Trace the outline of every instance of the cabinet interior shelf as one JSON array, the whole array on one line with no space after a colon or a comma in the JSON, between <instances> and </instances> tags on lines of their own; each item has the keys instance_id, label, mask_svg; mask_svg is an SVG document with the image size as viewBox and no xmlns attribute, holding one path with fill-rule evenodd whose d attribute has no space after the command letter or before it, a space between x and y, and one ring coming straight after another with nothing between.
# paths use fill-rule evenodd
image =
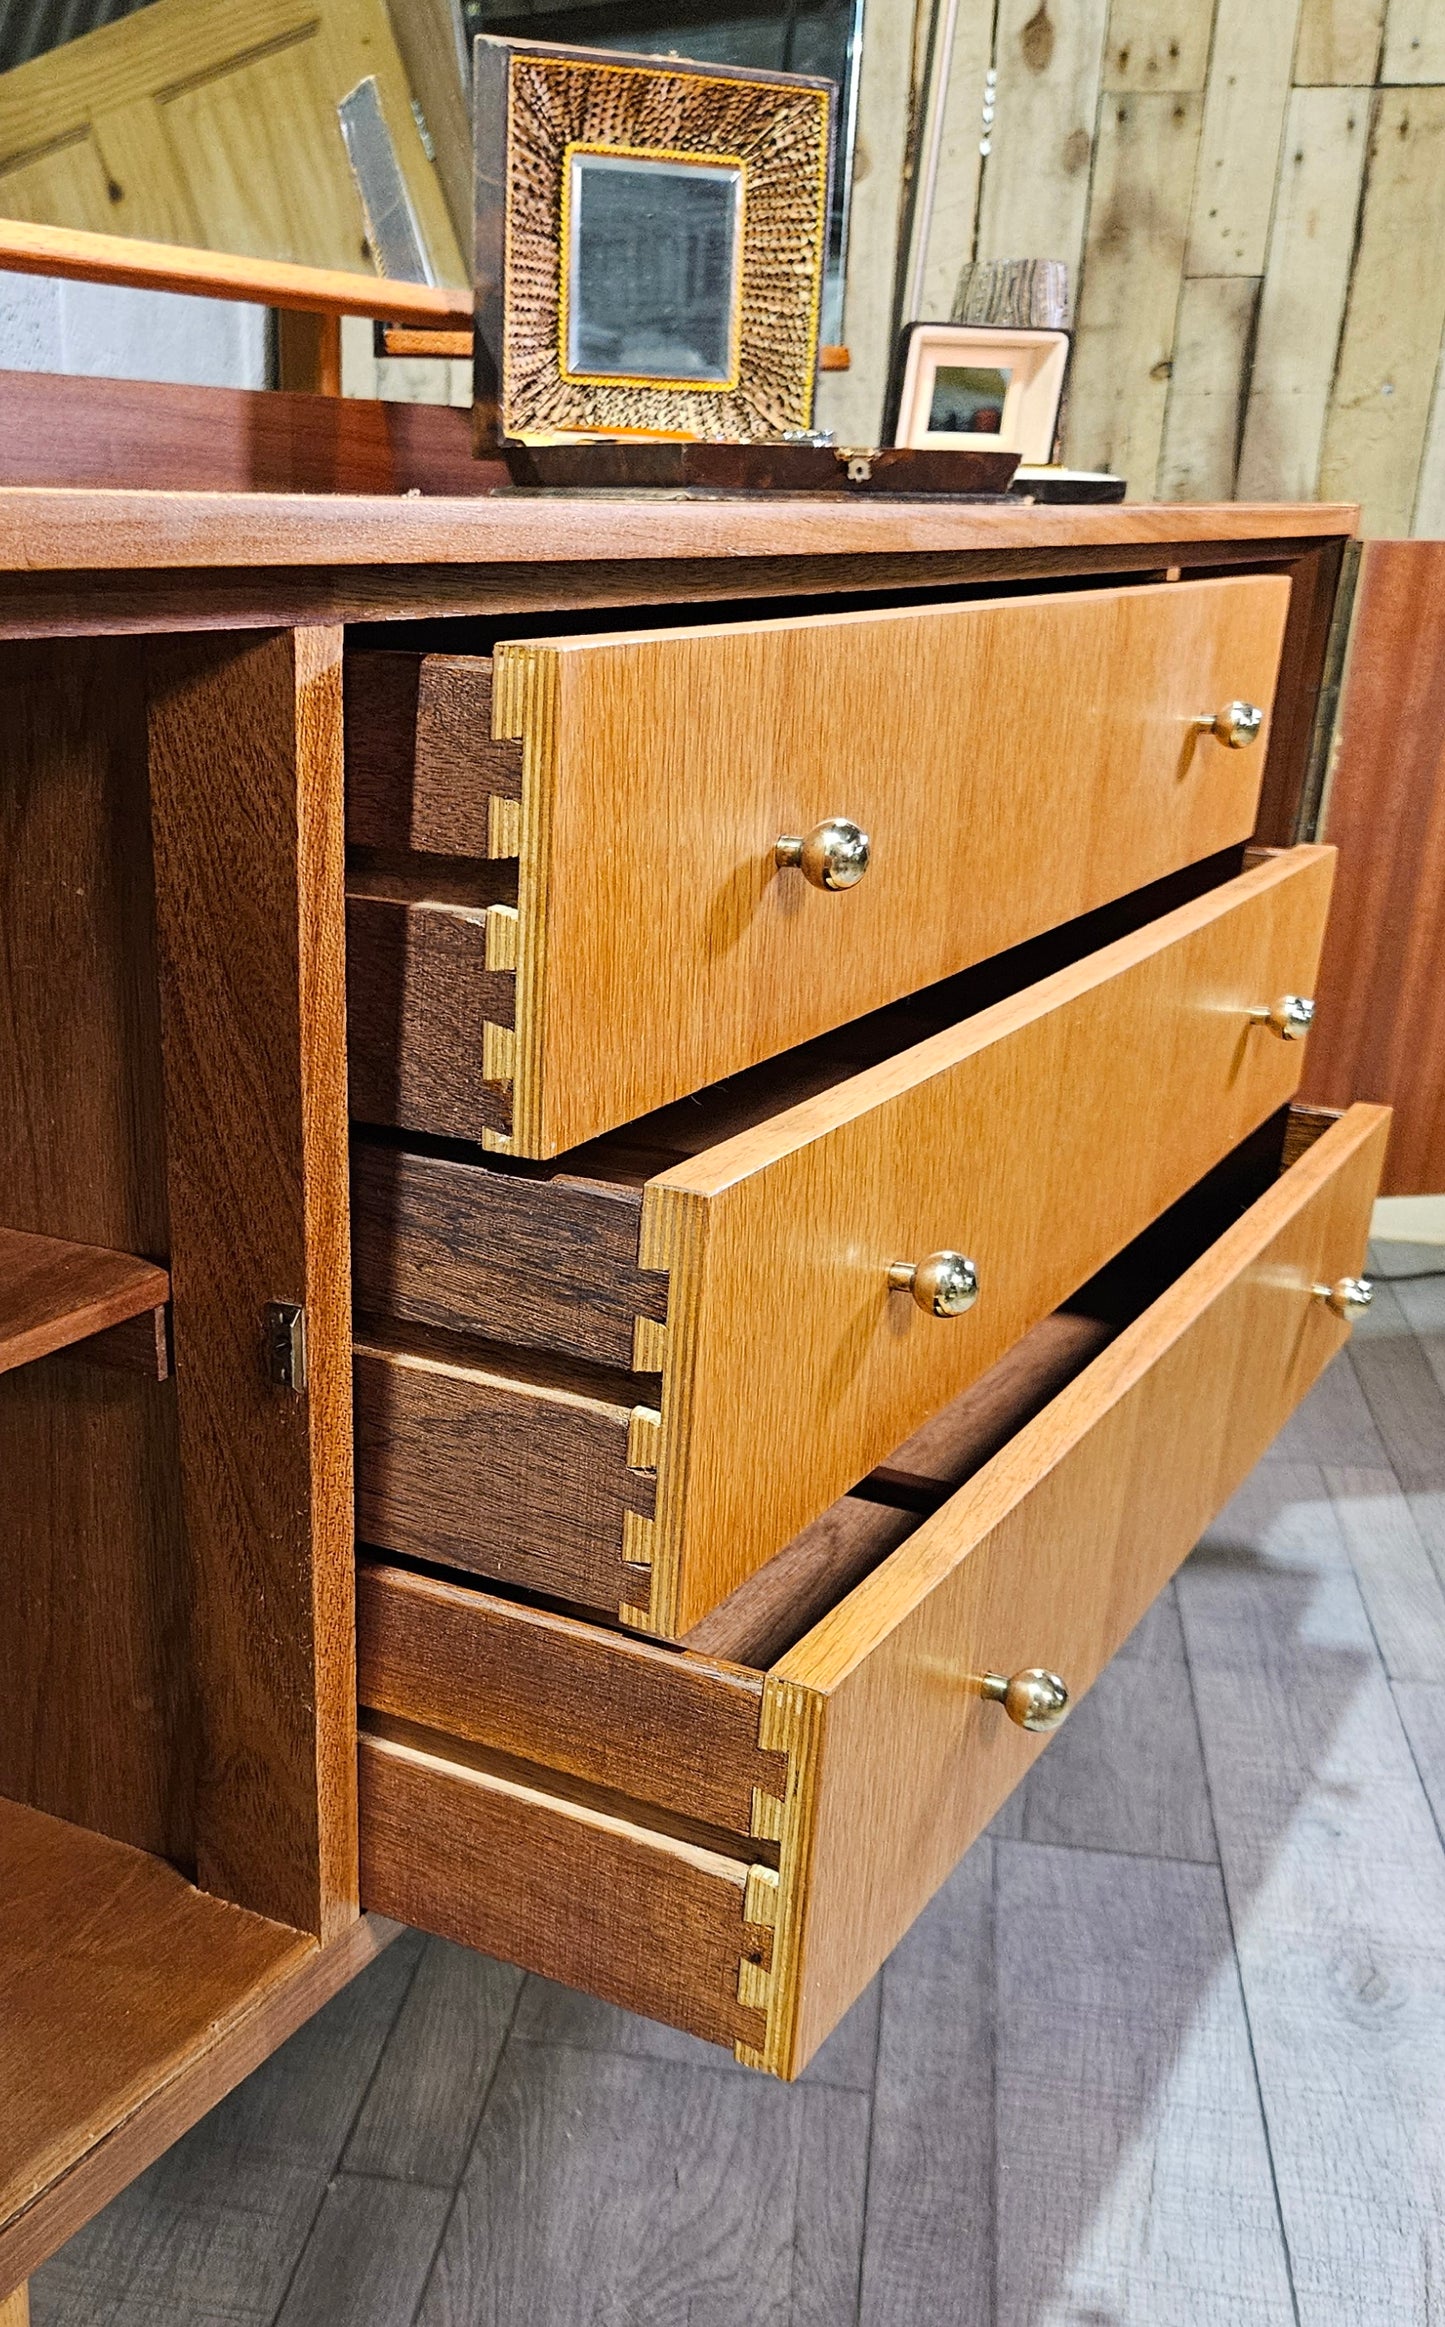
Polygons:
<instances>
[{"instance_id":1,"label":"cabinet interior shelf","mask_svg":"<svg viewBox=\"0 0 1445 2327\"><path fill-rule=\"evenodd\" d=\"M156 1264L124 1252L0 1228L0 1372L11 1370L149 1316L158 1324L169 1296L168 1273ZM109 1354L111 1362L125 1363L129 1342L121 1342ZM97 1349L93 1354L105 1359L108 1352Z\"/></svg>"},{"instance_id":2,"label":"cabinet interior shelf","mask_svg":"<svg viewBox=\"0 0 1445 2327\"><path fill-rule=\"evenodd\" d=\"M0 2031L0 2298L230 2089L385 1944L395 1927L361 1917L330 1945L201 1891L160 1857L0 1797Z\"/></svg>"}]
</instances>

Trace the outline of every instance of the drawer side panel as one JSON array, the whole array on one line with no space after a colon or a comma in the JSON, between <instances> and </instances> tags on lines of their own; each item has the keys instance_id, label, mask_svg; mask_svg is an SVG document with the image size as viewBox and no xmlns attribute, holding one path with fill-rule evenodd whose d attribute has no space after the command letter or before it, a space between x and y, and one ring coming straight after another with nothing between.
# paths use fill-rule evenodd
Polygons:
<instances>
[{"instance_id":1,"label":"drawer side panel","mask_svg":"<svg viewBox=\"0 0 1445 2327\"><path fill-rule=\"evenodd\" d=\"M745 1920L749 1866L380 1736L361 1736L361 1888L363 1905L723 2045L762 2042L763 2013L738 2001L742 1964L766 1964L772 1933Z\"/></svg>"},{"instance_id":2,"label":"drawer side panel","mask_svg":"<svg viewBox=\"0 0 1445 2327\"><path fill-rule=\"evenodd\" d=\"M785 1763L757 1745L762 1677L406 1570L363 1561L358 1580L358 1680L361 1705L488 1746L740 1835L749 1834L754 1789L782 1793Z\"/></svg>"}]
</instances>

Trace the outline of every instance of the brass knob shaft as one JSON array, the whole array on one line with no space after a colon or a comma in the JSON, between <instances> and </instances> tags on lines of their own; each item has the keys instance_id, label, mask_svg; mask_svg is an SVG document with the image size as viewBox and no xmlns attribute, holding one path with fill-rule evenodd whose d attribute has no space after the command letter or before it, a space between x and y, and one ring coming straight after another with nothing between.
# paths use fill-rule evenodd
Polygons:
<instances>
[{"instance_id":1,"label":"brass knob shaft","mask_svg":"<svg viewBox=\"0 0 1445 2327\"><path fill-rule=\"evenodd\" d=\"M855 886L867 873L872 856L869 836L852 819L828 818L803 835L784 835L775 842L774 859L779 868L797 868L812 886L838 892Z\"/></svg>"},{"instance_id":2,"label":"brass knob shaft","mask_svg":"<svg viewBox=\"0 0 1445 2327\"><path fill-rule=\"evenodd\" d=\"M1001 1704L1010 1720L1028 1731L1045 1732L1057 1728L1066 1717L1070 1707L1069 1689L1057 1674L1042 1668L1029 1668L1010 1676L995 1674L983 1675L980 1691L986 1700Z\"/></svg>"},{"instance_id":3,"label":"brass knob shaft","mask_svg":"<svg viewBox=\"0 0 1445 2327\"><path fill-rule=\"evenodd\" d=\"M1241 701L1231 701L1212 714L1201 716L1195 723L1199 730L1211 735L1231 749L1242 749L1256 743L1263 724L1264 712L1260 706Z\"/></svg>"},{"instance_id":4,"label":"brass knob shaft","mask_svg":"<svg viewBox=\"0 0 1445 2327\"><path fill-rule=\"evenodd\" d=\"M1370 1308L1374 1295L1374 1285L1370 1279L1346 1275L1331 1284L1320 1284L1313 1288L1315 1296L1323 1300L1332 1311L1347 1322L1351 1322Z\"/></svg>"},{"instance_id":5,"label":"brass knob shaft","mask_svg":"<svg viewBox=\"0 0 1445 2327\"><path fill-rule=\"evenodd\" d=\"M887 1280L891 1289L906 1290L926 1313L939 1319L961 1315L973 1306L981 1289L976 1264L960 1253L944 1250L932 1254L919 1263L897 1262L888 1267Z\"/></svg>"},{"instance_id":6,"label":"brass knob shaft","mask_svg":"<svg viewBox=\"0 0 1445 2327\"><path fill-rule=\"evenodd\" d=\"M1285 993L1272 1004L1252 1009L1248 1015L1252 1021L1266 1026L1283 1041L1296 1041L1304 1039L1310 1031L1315 1017L1315 1003L1313 998Z\"/></svg>"}]
</instances>

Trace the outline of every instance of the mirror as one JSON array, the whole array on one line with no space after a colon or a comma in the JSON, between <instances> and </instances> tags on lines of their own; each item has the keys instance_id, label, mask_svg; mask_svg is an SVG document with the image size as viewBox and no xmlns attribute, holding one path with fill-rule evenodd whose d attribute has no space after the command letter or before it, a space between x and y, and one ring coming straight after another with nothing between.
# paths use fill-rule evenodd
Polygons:
<instances>
[{"instance_id":1,"label":"mirror","mask_svg":"<svg viewBox=\"0 0 1445 2327\"><path fill-rule=\"evenodd\" d=\"M579 381L645 380L650 385L732 385L737 375L743 169L698 158L654 159L572 149L568 165L562 231L567 300L564 323L566 377Z\"/></svg>"},{"instance_id":2,"label":"mirror","mask_svg":"<svg viewBox=\"0 0 1445 2327\"><path fill-rule=\"evenodd\" d=\"M862 0L580 0L526 8L511 0L231 0L66 0L66 5L0 7L0 216L372 274L386 219L415 222L419 280L468 285L472 244L468 51L477 32L824 75L841 87L840 132L822 338L839 337L854 94ZM678 357L678 378L727 377L721 284L737 244L735 193L720 177L685 182L585 171L580 190L581 231L644 261L640 277L609 260L611 312L576 313L577 358L614 377L623 347L643 344L658 279L701 267ZM369 226L338 108L369 80L364 143L390 192ZM663 193L681 203L681 218L656 237Z\"/></svg>"}]
</instances>

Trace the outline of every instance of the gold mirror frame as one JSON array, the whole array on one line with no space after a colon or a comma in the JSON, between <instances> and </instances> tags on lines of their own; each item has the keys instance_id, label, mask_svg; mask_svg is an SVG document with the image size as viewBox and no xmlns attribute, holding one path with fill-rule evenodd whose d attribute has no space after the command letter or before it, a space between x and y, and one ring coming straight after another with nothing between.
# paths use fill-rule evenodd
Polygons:
<instances>
[{"instance_id":1,"label":"gold mirror frame","mask_svg":"<svg viewBox=\"0 0 1445 2327\"><path fill-rule=\"evenodd\" d=\"M812 422L837 94L830 81L479 36L475 46L477 177L476 427L478 447L590 434L750 442L809 429ZM563 221L567 156L578 149L742 164L744 171L736 380L728 384L569 378L565 366L566 254Z\"/></svg>"}]
</instances>

